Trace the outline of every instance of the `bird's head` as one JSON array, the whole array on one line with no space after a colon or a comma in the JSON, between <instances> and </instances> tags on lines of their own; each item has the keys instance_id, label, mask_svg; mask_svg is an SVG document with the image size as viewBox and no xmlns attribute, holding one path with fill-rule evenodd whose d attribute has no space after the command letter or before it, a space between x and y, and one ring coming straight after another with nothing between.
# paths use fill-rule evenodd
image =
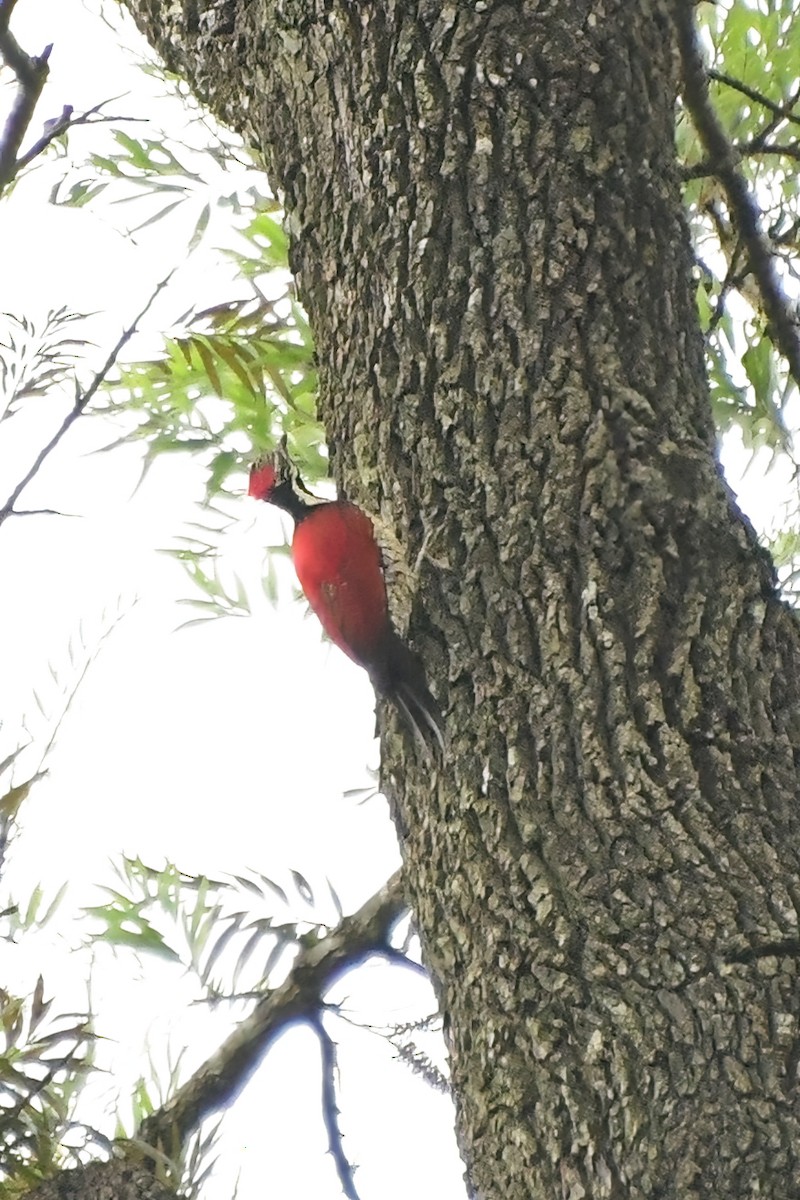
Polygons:
<instances>
[{"instance_id":1,"label":"bird's head","mask_svg":"<svg viewBox=\"0 0 800 1200\"><path fill-rule=\"evenodd\" d=\"M269 502L280 480L273 456L269 456L256 461L251 465L249 480L248 495L253 498Z\"/></svg>"},{"instance_id":2,"label":"bird's head","mask_svg":"<svg viewBox=\"0 0 800 1200\"><path fill-rule=\"evenodd\" d=\"M248 495L254 498L268 502L280 503L280 494L296 487L299 482L302 489L297 470L288 454L287 439L284 435L275 450L258 458L251 467L249 480Z\"/></svg>"},{"instance_id":3,"label":"bird's head","mask_svg":"<svg viewBox=\"0 0 800 1200\"><path fill-rule=\"evenodd\" d=\"M248 496L274 504L283 509L299 520L314 506L322 502L306 489L293 462L289 459L284 436L279 447L272 453L257 459L250 468Z\"/></svg>"}]
</instances>

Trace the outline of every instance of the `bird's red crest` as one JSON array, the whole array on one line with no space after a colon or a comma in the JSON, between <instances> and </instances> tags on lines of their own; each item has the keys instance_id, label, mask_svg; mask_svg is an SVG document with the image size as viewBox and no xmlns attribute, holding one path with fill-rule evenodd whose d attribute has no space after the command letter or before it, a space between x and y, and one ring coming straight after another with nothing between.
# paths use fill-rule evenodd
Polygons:
<instances>
[{"instance_id":1,"label":"bird's red crest","mask_svg":"<svg viewBox=\"0 0 800 1200\"><path fill-rule=\"evenodd\" d=\"M278 481L278 473L272 459L264 459L253 464L250 471L248 495L256 499L268 501Z\"/></svg>"}]
</instances>

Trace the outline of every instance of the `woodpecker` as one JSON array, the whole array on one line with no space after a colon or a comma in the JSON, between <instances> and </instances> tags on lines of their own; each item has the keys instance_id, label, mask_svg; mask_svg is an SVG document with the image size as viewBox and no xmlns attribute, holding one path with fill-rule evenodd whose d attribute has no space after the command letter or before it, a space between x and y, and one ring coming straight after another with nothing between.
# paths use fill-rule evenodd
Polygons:
<instances>
[{"instance_id":1,"label":"woodpecker","mask_svg":"<svg viewBox=\"0 0 800 1200\"><path fill-rule=\"evenodd\" d=\"M251 466L248 495L269 502L290 514L295 523L291 555L302 590L330 639L367 673L377 693L390 700L399 710L423 750L445 750L439 709L428 687L422 663L393 628L389 614L382 558L370 518L359 508L346 500L324 501L309 492L282 448Z\"/></svg>"}]
</instances>

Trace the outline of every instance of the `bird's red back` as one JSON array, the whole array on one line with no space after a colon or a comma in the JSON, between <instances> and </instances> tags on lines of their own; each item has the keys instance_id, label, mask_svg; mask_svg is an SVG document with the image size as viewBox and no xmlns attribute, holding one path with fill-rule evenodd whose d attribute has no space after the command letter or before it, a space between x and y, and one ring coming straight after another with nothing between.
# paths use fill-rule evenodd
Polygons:
<instances>
[{"instance_id":1,"label":"bird's red back","mask_svg":"<svg viewBox=\"0 0 800 1200\"><path fill-rule=\"evenodd\" d=\"M360 509L343 500L313 507L296 526L292 546L292 556L299 581L310 604L331 640L357 663L370 669L376 666L375 657L389 629L386 589L379 550L371 521Z\"/></svg>"}]
</instances>

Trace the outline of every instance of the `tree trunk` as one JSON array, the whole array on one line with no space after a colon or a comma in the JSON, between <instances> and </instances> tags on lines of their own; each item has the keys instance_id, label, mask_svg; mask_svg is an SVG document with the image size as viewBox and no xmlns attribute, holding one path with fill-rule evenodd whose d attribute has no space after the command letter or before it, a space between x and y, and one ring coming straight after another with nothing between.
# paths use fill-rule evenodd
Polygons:
<instances>
[{"instance_id":1,"label":"tree trunk","mask_svg":"<svg viewBox=\"0 0 800 1200\"><path fill-rule=\"evenodd\" d=\"M787 1196L800 1182L798 921L800 824L797 801L799 640L795 618L775 596L773 573L718 474L673 146L677 59L669 6L656 0L581 0L572 4L258 0L165 5L127 0L149 38L223 118L264 150L272 183L285 195L295 271L317 340L325 419L341 479L352 498L390 519L413 557L430 534L411 629L438 695L448 702L449 756L435 775L390 730L384 758L421 933L446 1020L461 1145L472 1190L484 1200L562 1197Z\"/></svg>"}]
</instances>

